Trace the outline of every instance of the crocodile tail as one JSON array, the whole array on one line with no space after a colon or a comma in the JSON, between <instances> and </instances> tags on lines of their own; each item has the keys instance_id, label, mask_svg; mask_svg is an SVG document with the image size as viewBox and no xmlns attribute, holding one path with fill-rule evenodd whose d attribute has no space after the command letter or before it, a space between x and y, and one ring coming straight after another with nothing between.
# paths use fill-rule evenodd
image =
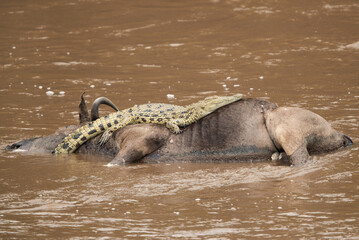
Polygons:
<instances>
[{"instance_id":1,"label":"crocodile tail","mask_svg":"<svg viewBox=\"0 0 359 240\"><path fill-rule=\"evenodd\" d=\"M90 139L95 137L105 131L105 130L110 127L107 125L108 117L102 117L93 122L91 122L77 129L73 132L67 136L65 138L55 149L54 153L56 154L67 153L71 153L73 152Z\"/></svg>"}]
</instances>

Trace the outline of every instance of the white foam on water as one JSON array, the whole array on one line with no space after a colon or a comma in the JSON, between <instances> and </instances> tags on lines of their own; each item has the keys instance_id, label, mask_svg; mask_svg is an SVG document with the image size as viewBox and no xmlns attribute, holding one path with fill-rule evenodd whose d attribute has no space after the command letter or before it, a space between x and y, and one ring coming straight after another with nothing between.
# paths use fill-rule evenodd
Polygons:
<instances>
[{"instance_id":1,"label":"white foam on water","mask_svg":"<svg viewBox=\"0 0 359 240\"><path fill-rule=\"evenodd\" d=\"M172 94L168 94L166 95L168 99L174 99L175 97L176 96Z\"/></svg>"},{"instance_id":2,"label":"white foam on water","mask_svg":"<svg viewBox=\"0 0 359 240\"><path fill-rule=\"evenodd\" d=\"M120 165L109 163L104 166L108 167L117 167Z\"/></svg>"},{"instance_id":3,"label":"white foam on water","mask_svg":"<svg viewBox=\"0 0 359 240\"><path fill-rule=\"evenodd\" d=\"M349 44L344 47L354 49L356 50L359 50L359 41L356 42L351 44Z\"/></svg>"},{"instance_id":4,"label":"white foam on water","mask_svg":"<svg viewBox=\"0 0 359 240\"><path fill-rule=\"evenodd\" d=\"M58 66L62 66L66 67L69 66L84 65L94 65L97 63L91 62L84 62L73 61L69 62L54 62L53 65Z\"/></svg>"},{"instance_id":5,"label":"white foam on water","mask_svg":"<svg viewBox=\"0 0 359 240\"><path fill-rule=\"evenodd\" d=\"M171 47L178 47L184 45L184 43L172 43L168 45Z\"/></svg>"},{"instance_id":6,"label":"white foam on water","mask_svg":"<svg viewBox=\"0 0 359 240\"><path fill-rule=\"evenodd\" d=\"M209 69L205 70L199 72L201 73L206 74L211 74L220 72L220 70L218 69Z\"/></svg>"},{"instance_id":7,"label":"white foam on water","mask_svg":"<svg viewBox=\"0 0 359 240\"><path fill-rule=\"evenodd\" d=\"M16 149L12 150L12 152L26 152L28 150L20 149Z\"/></svg>"},{"instance_id":8,"label":"white foam on water","mask_svg":"<svg viewBox=\"0 0 359 240\"><path fill-rule=\"evenodd\" d=\"M46 94L48 96L53 96L54 94L54 92L52 91L47 91Z\"/></svg>"},{"instance_id":9,"label":"white foam on water","mask_svg":"<svg viewBox=\"0 0 359 240\"><path fill-rule=\"evenodd\" d=\"M163 66L152 64L137 64L138 67L153 68L160 68Z\"/></svg>"}]
</instances>

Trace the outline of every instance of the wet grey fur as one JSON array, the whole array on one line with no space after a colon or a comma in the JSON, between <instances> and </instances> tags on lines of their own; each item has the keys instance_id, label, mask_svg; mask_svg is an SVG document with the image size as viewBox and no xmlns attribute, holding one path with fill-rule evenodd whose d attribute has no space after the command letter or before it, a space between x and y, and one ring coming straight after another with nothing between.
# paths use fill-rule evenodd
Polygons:
<instances>
[{"instance_id":1,"label":"wet grey fur","mask_svg":"<svg viewBox=\"0 0 359 240\"><path fill-rule=\"evenodd\" d=\"M101 135L87 142L76 151L80 153L98 155L105 155L113 157L112 164L120 164L138 162L145 162L149 163L179 161L234 161L241 162L270 160L272 154L278 152L286 152L292 165L299 166L304 164L310 160L310 154L329 152L352 144L351 138L333 129L328 122L315 113L303 109L286 107L279 107L275 104L265 100L257 99L244 99L223 107L185 128L181 134L172 134L165 126L154 124L140 124L128 126L116 132L108 142L102 146L96 144ZM6 147L7 150L21 149L34 153L51 153L64 137L80 126L76 125L62 128L52 135L20 141ZM80 115L86 115L85 104L80 107Z\"/></svg>"}]
</instances>

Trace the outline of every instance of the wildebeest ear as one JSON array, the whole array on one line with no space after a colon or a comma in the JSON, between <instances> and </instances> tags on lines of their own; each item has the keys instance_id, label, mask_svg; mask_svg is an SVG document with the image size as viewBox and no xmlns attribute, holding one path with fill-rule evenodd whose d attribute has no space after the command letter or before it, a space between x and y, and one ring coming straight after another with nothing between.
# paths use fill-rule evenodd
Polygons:
<instances>
[{"instance_id":1,"label":"wildebeest ear","mask_svg":"<svg viewBox=\"0 0 359 240\"><path fill-rule=\"evenodd\" d=\"M79 117L80 125L82 125L90 121L90 120L89 116L88 111L85 100L84 101L84 97L85 91L81 96L81 101L79 105Z\"/></svg>"}]
</instances>

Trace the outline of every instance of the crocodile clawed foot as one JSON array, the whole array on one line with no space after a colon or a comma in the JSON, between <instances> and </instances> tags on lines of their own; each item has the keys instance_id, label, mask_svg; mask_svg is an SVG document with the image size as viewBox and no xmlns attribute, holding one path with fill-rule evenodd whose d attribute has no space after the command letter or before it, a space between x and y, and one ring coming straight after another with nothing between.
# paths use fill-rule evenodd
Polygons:
<instances>
[{"instance_id":1,"label":"crocodile clawed foot","mask_svg":"<svg viewBox=\"0 0 359 240\"><path fill-rule=\"evenodd\" d=\"M97 143L98 145L102 146L109 140L110 136L106 134L103 134L100 139Z\"/></svg>"},{"instance_id":2,"label":"crocodile clawed foot","mask_svg":"<svg viewBox=\"0 0 359 240\"><path fill-rule=\"evenodd\" d=\"M175 134L179 134L183 132L183 130L182 130L178 127L176 125L176 128L172 128L168 129L171 130L169 131Z\"/></svg>"},{"instance_id":3,"label":"crocodile clawed foot","mask_svg":"<svg viewBox=\"0 0 359 240\"><path fill-rule=\"evenodd\" d=\"M98 145L103 146L107 141L108 143L108 141L112 135L113 132L109 129L107 129L102 135L100 139L97 144L100 144Z\"/></svg>"},{"instance_id":4,"label":"crocodile clawed foot","mask_svg":"<svg viewBox=\"0 0 359 240\"><path fill-rule=\"evenodd\" d=\"M185 130L179 130L174 133L176 134L180 134Z\"/></svg>"}]
</instances>

